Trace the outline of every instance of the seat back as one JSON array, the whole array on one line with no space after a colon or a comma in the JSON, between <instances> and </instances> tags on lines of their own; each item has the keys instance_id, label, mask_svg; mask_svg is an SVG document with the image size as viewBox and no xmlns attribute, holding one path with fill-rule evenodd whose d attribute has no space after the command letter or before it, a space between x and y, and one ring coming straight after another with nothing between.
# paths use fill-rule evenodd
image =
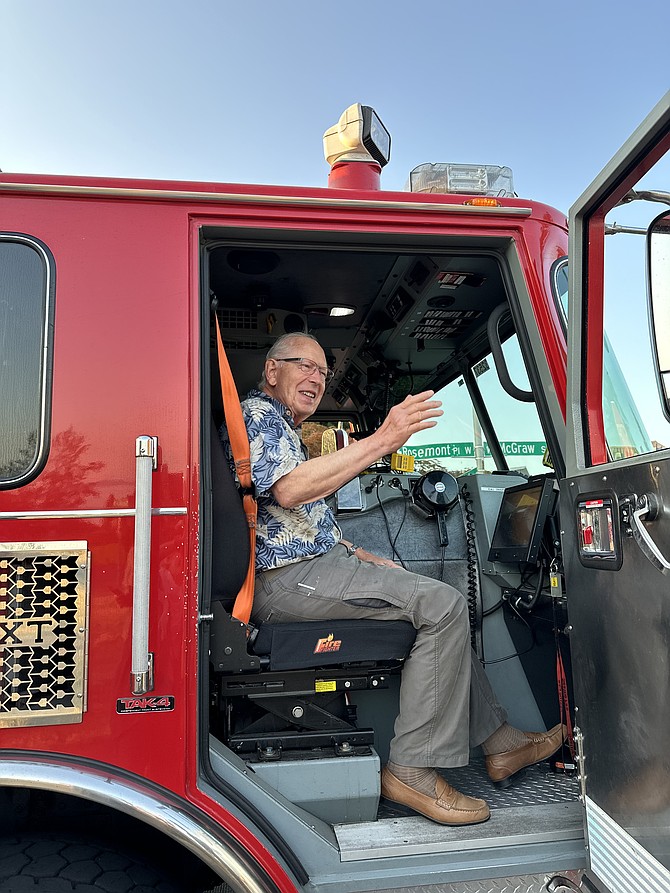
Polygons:
<instances>
[{"instance_id":1,"label":"seat back","mask_svg":"<svg viewBox=\"0 0 670 893\"><path fill-rule=\"evenodd\" d=\"M263 664L272 670L302 669L353 663L402 661L407 655L415 639L415 631L411 624L402 622L356 621L308 621L284 624L267 624L260 627L253 643L252 653L263 658ZM250 540L243 505L214 422L210 427L210 443L212 490L212 602L218 602L229 613L245 578L249 560ZM223 619L216 609L212 633L212 649L215 665L228 663L219 653L225 646L223 630L218 628ZM241 669L248 669L248 659L240 653Z\"/></svg>"},{"instance_id":2,"label":"seat back","mask_svg":"<svg viewBox=\"0 0 670 893\"><path fill-rule=\"evenodd\" d=\"M213 420L210 426L210 444L212 491L212 536L211 595L212 601L219 601L229 612L232 608L236 597L245 579L248 566L250 547L249 532L242 502Z\"/></svg>"}]
</instances>

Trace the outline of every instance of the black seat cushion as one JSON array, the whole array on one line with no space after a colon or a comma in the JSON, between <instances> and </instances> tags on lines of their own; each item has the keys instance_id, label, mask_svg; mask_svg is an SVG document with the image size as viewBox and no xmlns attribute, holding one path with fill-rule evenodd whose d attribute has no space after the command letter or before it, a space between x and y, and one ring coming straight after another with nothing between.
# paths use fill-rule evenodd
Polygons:
<instances>
[{"instance_id":1,"label":"black seat cushion","mask_svg":"<svg viewBox=\"0 0 670 893\"><path fill-rule=\"evenodd\" d=\"M302 669L361 662L387 662L405 659L414 642L416 631L411 624L403 621L337 620L271 624L267 623L260 627L252 648L256 656L270 656L270 670Z\"/></svg>"}]
</instances>

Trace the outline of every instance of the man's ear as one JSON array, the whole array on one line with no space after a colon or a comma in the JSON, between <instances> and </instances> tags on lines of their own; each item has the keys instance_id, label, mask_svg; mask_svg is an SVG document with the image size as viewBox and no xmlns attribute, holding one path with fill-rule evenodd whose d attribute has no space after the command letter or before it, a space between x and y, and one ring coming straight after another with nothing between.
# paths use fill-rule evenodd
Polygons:
<instances>
[{"instance_id":1,"label":"man's ear","mask_svg":"<svg viewBox=\"0 0 670 893\"><path fill-rule=\"evenodd\" d=\"M276 384L278 368L278 364L272 359L266 360L264 369L265 379L269 385L273 386Z\"/></svg>"}]
</instances>

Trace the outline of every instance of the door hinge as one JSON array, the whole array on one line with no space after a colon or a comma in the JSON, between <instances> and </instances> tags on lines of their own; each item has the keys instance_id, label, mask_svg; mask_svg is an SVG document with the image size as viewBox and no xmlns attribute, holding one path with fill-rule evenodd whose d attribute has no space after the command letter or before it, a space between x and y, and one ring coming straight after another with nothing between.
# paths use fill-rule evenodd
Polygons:
<instances>
[{"instance_id":1,"label":"door hinge","mask_svg":"<svg viewBox=\"0 0 670 893\"><path fill-rule=\"evenodd\" d=\"M586 756L584 750L584 736L579 727L575 726L574 731L574 737L576 753L576 760L578 771L578 778L580 789L579 799L584 805L586 802L586 785L587 775L585 769Z\"/></svg>"}]
</instances>

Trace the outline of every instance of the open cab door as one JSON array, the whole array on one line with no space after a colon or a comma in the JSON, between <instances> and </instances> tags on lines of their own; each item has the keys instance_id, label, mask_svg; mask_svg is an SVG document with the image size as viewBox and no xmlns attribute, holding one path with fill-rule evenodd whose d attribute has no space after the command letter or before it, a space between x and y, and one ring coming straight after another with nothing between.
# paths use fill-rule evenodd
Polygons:
<instances>
[{"instance_id":1,"label":"open cab door","mask_svg":"<svg viewBox=\"0 0 670 893\"><path fill-rule=\"evenodd\" d=\"M575 683L577 760L585 809L591 869L598 883L613 893L630 889L659 893L670 889L670 388L670 98L668 93L572 208L570 215L570 301L566 477L561 486L561 518Z\"/></svg>"}]
</instances>

